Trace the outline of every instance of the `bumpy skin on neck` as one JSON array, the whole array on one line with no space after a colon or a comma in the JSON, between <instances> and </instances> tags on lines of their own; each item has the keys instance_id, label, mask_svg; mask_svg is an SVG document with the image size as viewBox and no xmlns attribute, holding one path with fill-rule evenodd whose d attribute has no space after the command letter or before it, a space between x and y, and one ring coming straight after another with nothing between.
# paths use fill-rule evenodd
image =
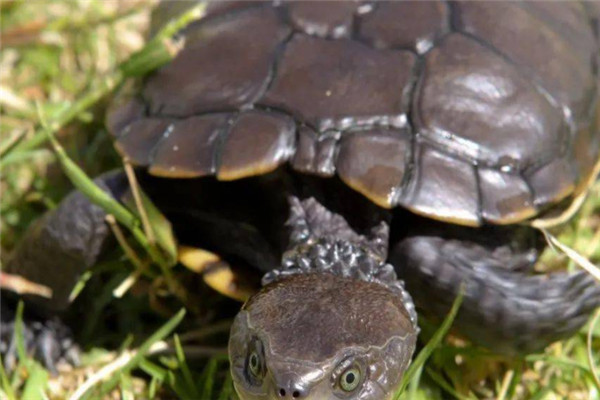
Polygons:
<instances>
[{"instance_id":1,"label":"bumpy skin on neck","mask_svg":"<svg viewBox=\"0 0 600 400\"><path fill-rule=\"evenodd\" d=\"M343 218L327 210L312 198L304 201L292 198L291 233L290 249L284 254L281 268L269 272L263 279L264 288L246 303L236 318L231 332L229 348L232 374L237 392L243 400L296 398L301 399L386 399L391 397L411 359L417 336L416 314L412 300L397 277L392 266L383 261L387 248L387 225L377 225L372 235L361 235L353 231ZM343 382L348 376L352 377L353 388L344 387ZM254 368L256 360L260 360L258 369Z\"/></svg>"},{"instance_id":2,"label":"bumpy skin on neck","mask_svg":"<svg viewBox=\"0 0 600 400\"><path fill-rule=\"evenodd\" d=\"M298 274L330 274L341 277L376 283L386 287L400 297L413 325L417 329L417 316L412 298L404 287L404 282L398 279L393 266L382 261L367 249L356 244L343 240L336 240L320 238L300 244L284 254L281 268L268 273L263 277L262 284L266 285L286 277Z\"/></svg>"},{"instance_id":3,"label":"bumpy skin on neck","mask_svg":"<svg viewBox=\"0 0 600 400\"><path fill-rule=\"evenodd\" d=\"M414 326L418 331L417 316L412 298L404 288L404 282L398 278L392 265L385 263L388 251L389 233L389 218L378 214L377 222L364 234L356 232L343 216L328 209L313 197L302 200L294 196L289 196L290 214L287 224L290 229L289 250L283 254L281 268L270 271L263 277L262 284L266 285L282 278L296 274L325 273L381 284L400 296ZM364 211L374 213L373 208Z\"/></svg>"}]
</instances>

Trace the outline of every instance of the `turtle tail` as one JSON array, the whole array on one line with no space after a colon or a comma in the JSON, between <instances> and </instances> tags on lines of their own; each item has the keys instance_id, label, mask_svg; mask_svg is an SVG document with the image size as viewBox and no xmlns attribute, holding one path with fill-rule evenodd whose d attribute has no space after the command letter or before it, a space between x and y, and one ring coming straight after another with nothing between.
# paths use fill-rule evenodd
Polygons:
<instances>
[{"instance_id":1,"label":"turtle tail","mask_svg":"<svg viewBox=\"0 0 600 400\"><path fill-rule=\"evenodd\" d=\"M514 355L539 351L554 341L571 336L584 325L596 307L600 307L600 284L584 271L574 273L530 274L531 270L537 259L538 249L521 250L515 249L514 243L489 242L490 235L479 232L479 240L470 235L449 238L430 233L405 237L392 249L391 260L419 309L427 316L441 319L447 314L454 299L463 286L464 299L455 322L457 329L476 344L480 344L500 354Z\"/></svg>"}]
</instances>

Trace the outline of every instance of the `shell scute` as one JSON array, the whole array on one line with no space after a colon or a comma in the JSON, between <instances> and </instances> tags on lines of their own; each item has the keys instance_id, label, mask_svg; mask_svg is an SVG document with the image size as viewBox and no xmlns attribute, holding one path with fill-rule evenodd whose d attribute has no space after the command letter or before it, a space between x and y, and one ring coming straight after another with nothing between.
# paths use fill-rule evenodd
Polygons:
<instances>
[{"instance_id":1,"label":"shell scute","mask_svg":"<svg viewBox=\"0 0 600 400\"><path fill-rule=\"evenodd\" d=\"M575 166L563 157L559 157L533 172L526 173L526 177L533 192L536 206L540 208L559 201L570 195L574 190L577 177L576 175Z\"/></svg>"},{"instance_id":2,"label":"shell scute","mask_svg":"<svg viewBox=\"0 0 600 400\"><path fill-rule=\"evenodd\" d=\"M289 19L295 28L307 34L322 37L330 37L335 38L350 37L352 30L354 16L359 6L358 2L354 1L348 1L344 2L336 1L323 1L313 2L291 1L288 6Z\"/></svg>"},{"instance_id":3,"label":"shell scute","mask_svg":"<svg viewBox=\"0 0 600 400\"><path fill-rule=\"evenodd\" d=\"M568 40L569 35L561 34L526 9L509 3L467 2L458 2L457 6L458 28L470 33L484 40L523 69L526 75L539 81L542 88L563 107L568 118L580 118L588 115L590 105L594 95L594 76L591 68L593 53L589 48L591 29L579 29L589 34L577 41ZM585 26L585 18L580 18L580 24ZM561 20L570 17L567 12Z\"/></svg>"},{"instance_id":4,"label":"shell scute","mask_svg":"<svg viewBox=\"0 0 600 400\"><path fill-rule=\"evenodd\" d=\"M220 155L220 163L216 177L221 180L232 180L270 172L289 159L294 154L296 123L288 116L256 111L244 112L237 118L225 139Z\"/></svg>"},{"instance_id":5,"label":"shell scute","mask_svg":"<svg viewBox=\"0 0 600 400\"><path fill-rule=\"evenodd\" d=\"M119 96L111 103L109 111L107 115L105 123L108 129L115 137L119 137L133 121L143 118L145 115L145 105L143 101L135 96L130 97L122 95L124 96Z\"/></svg>"},{"instance_id":6,"label":"shell scute","mask_svg":"<svg viewBox=\"0 0 600 400\"><path fill-rule=\"evenodd\" d=\"M408 108L408 89L416 56L407 51L378 51L357 42L348 40L327 40L301 35L293 38L287 46L278 67L276 76L270 88L259 103L285 110L320 131L331 129L345 129L358 125L378 123L396 125L405 121Z\"/></svg>"},{"instance_id":7,"label":"shell scute","mask_svg":"<svg viewBox=\"0 0 600 400\"><path fill-rule=\"evenodd\" d=\"M147 118L143 118L132 122L122 129L115 143L116 150L129 160L132 164L142 166L148 166L151 162L151 155L156 144L163 136L165 132L174 121L169 119Z\"/></svg>"},{"instance_id":8,"label":"shell scute","mask_svg":"<svg viewBox=\"0 0 600 400\"><path fill-rule=\"evenodd\" d=\"M477 179L473 165L443 153L429 146L421 144L415 155L415 174L400 199L399 203L408 207L414 211L434 218L464 225L476 226L480 223Z\"/></svg>"},{"instance_id":9,"label":"shell scute","mask_svg":"<svg viewBox=\"0 0 600 400\"><path fill-rule=\"evenodd\" d=\"M278 46L289 34L291 30L281 22L275 11L270 8L249 10L235 14L232 18L209 20L200 24L185 35L186 45L173 61L151 76L145 86L143 93L149 104L151 113L171 116L186 117L200 113L244 107L252 104L255 99L261 95L268 83L275 54Z\"/></svg>"},{"instance_id":10,"label":"shell scute","mask_svg":"<svg viewBox=\"0 0 600 400\"><path fill-rule=\"evenodd\" d=\"M478 168L479 180L481 191L481 208L482 218L487 221L495 223L507 223L521 221L535 215L537 211L534 205L533 199L533 195L527 183L520 175L504 173L498 170L491 168Z\"/></svg>"},{"instance_id":11,"label":"shell scute","mask_svg":"<svg viewBox=\"0 0 600 400\"><path fill-rule=\"evenodd\" d=\"M577 131L572 142L572 151L570 156L576 166L576 175L579 179L574 193L578 194L585 190L589 184L589 180L594 178L593 176L596 166L600 161L600 100L596 105L597 109L594 118L588 126L584 127ZM600 82L597 84L600 86Z\"/></svg>"},{"instance_id":12,"label":"shell scute","mask_svg":"<svg viewBox=\"0 0 600 400\"><path fill-rule=\"evenodd\" d=\"M378 48L402 48L411 49L418 53L424 53L432 47L435 41L445 34L449 29L449 9L443 1L398 1L396 2L380 2L372 12L365 15L361 20L359 34Z\"/></svg>"},{"instance_id":13,"label":"shell scute","mask_svg":"<svg viewBox=\"0 0 600 400\"><path fill-rule=\"evenodd\" d=\"M155 176L186 178L205 176L214 174L216 167L215 156L220 137L226 128L229 114L214 114L213 115L193 117L174 122L168 126L163 135L156 144L149 172Z\"/></svg>"},{"instance_id":14,"label":"shell scute","mask_svg":"<svg viewBox=\"0 0 600 400\"><path fill-rule=\"evenodd\" d=\"M406 131L396 130L378 130L354 132L344 135L341 141L339 153L336 164L338 174L344 182L382 207L388 207L389 204L393 204L395 199L399 194L410 157L411 137Z\"/></svg>"},{"instance_id":15,"label":"shell scute","mask_svg":"<svg viewBox=\"0 0 600 400\"><path fill-rule=\"evenodd\" d=\"M296 152L292 161L292 166L295 170L325 177L329 177L335 175L335 160L338 142L341 133L334 131L328 131L318 135L311 127L303 126L298 130L298 138Z\"/></svg>"},{"instance_id":16,"label":"shell scute","mask_svg":"<svg viewBox=\"0 0 600 400\"><path fill-rule=\"evenodd\" d=\"M560 112L526 79L522 77L514 67L479 43L459 34L452 34L439 45L427 54L419 92L416 97L416 129L433 140L479 162L500 167L508 160L512 160L513 166L522 169L559 152L568 137L568 129Z\"/></svg>"}]
</instances>

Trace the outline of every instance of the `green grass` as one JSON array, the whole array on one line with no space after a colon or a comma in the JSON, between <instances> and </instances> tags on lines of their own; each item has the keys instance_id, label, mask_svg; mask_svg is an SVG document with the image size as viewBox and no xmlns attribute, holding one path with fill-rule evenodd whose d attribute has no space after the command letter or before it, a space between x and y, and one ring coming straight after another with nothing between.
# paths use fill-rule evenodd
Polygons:
<instances>
[{"instance_id":1,"label":"green grass","mask_svg":"<svg viewBox=\"0 0 600 400\"><path fill-rule=\"evenodd\" d=\"M229 320L210 310L231 310L237 306L204 288L193 272L174 266L170 227L145 199L124 210L100 194L87 178L123 165L114 151L102 119L113 89L130 77L140 75L170 59L171 44L159 40L145 45L143 34L147 26L152 2L140 0L116 8L117 3L98 0L61 0L52 2L6 1L0 3L3 47L0 51L0 188L2 195L0 214L2 227L0 261L4 262L19 241L28 225L58 203L75 185L109 209L119 222L125 238L123 246L81 280L77 300L88 305L78 335L85 345L81 367L61 366L60 374L54 377L20 348L18 367L10 373L0 369L0 397L11 399L65 399L76 394L86 399L115 398L203 398L226 399L234 396L225 353ZM590 362L600 364L600 322L592 332L587 325L574 337L549 347L544 353L516 360L501 358L452 336L441 341L444 331L423 324L422 341L433 337L408 374L402 399L600 399L600 385L596 382ZM600 184L595 185L581 210L558 235L560 242L574 249L597 265L600 260ZM568 257L549 249L543 256L543 264L550 270L578 268ZM97 322L100 316L108 317L115 328L110 331ZM57 152L47 141L53 137L64 151ZM163 33L165 39L177 27ZM150 225L143 223L145 213Z\"/></svg>"}]
</instances>

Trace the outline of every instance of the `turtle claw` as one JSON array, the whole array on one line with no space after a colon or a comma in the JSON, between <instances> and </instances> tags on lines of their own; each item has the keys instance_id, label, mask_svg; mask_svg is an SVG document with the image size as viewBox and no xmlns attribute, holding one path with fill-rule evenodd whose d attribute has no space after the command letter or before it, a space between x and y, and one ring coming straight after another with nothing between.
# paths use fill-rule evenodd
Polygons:
<instances>
[{"instance_id":1,"label":"turtle claw","mask_svg":"<svg viewBox=\"0 0 600 400\"><path fill-rule=\"evenodd\" d=\"M53 374L57 373L56 364L67 363L76 367L80 362L79 354L81 349L73 342L70 331L59 319L47 321L46 326L38 322L39 326L34 335L34 341L33 345L34 357L42 362Z\"/></svg>"},{"instance_id":2,"label":"turtle claw","mask_svg":"<svg viewBox=\"0 0 600 400\"><path fill-rule=\"evenodd\" d=\"M61 321L57 318L42 320L23 317L23 341L26 352L38 361L54 375L58 374L57 365L67 363L76 367L80 362L80 350L73 340L71 330ZM11 371L15 369L18 364L17 337L15 333L15 321L14 316L6 317L3 312L0 330L0 349L6 370Z\"/></svg>"}]
</instances>

